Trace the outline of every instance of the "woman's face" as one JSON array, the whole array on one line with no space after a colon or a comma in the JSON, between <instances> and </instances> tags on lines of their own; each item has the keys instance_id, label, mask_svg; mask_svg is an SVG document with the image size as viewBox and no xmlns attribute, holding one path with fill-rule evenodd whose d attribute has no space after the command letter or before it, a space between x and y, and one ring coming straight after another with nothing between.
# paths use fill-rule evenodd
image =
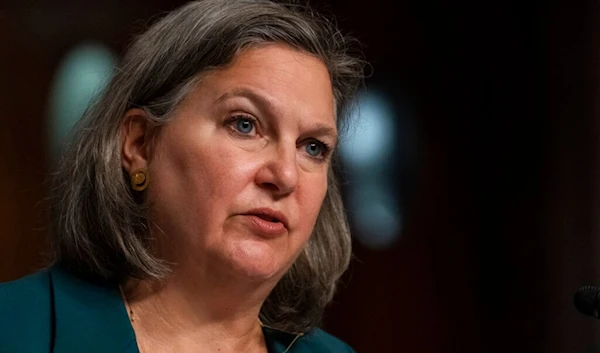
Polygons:
<instances>
[{"instance_id":1,"label":"woman's face","mask_svg":"<svg viewBox=\"0 0 600 353\"><path fill-rule=\"evenodd\" d=\"M160 235L161 249L171 261L194 268L227 273L256 281L278 279L290 267L309 239L326 193L330 150L337 142L333 95L328 71L320 60L282 45L268 45L242 51L231 66L211 73L202 80L182 103L171 121L160 132L149 168L151 184L148 190L151 205L150 218Z\"/></svg>"}]
</instances>

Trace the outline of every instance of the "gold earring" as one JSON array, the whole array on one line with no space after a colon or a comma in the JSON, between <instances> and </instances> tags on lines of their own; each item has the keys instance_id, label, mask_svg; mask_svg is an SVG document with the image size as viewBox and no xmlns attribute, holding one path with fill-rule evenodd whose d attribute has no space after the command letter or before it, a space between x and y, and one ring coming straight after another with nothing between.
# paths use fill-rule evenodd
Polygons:
<instances>
[{"instance_id":1,"label":"gold earring","mask_svg":"<svg viewBox=\"0 0 600 353\"><path fill-rule=\"evenodd\" d=\"M149 183L149 176L148 178L146 169L141 168L134 171L131 175L130 179L131 183L131 187L136 191L142 191L146 189Z\"/></svg>"}]
</instances>

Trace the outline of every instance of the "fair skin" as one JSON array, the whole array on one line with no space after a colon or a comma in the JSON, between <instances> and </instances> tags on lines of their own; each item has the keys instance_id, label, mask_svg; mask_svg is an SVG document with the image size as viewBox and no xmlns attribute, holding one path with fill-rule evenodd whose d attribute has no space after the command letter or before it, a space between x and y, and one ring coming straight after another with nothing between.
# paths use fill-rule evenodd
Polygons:
<instances>
[{"instance_id":1,"label":"fair skin","mask_svg":"<svg viewBox=\"0 0 600 353\"><path fill-rule=\"evenodd\" d=\"M278 281L293 263L308 241L326 193L330 148L336 145L335 105L328 71L321 60L278 43L243 50L228 67L212 72L203 78L181 104L170 122L155 136L150 135L143 111L134 108L127 112L122 128L123 143L123 166L130 173L139 168L148 168L150 185L146 192L150 205L150 218L161 258L173 264L173 274L161 282L129 280L123 287L134 314L133 325L140 350L144 352L266 352L265 342L257 319L261 306Z\"/></svg>"}]
</instances>

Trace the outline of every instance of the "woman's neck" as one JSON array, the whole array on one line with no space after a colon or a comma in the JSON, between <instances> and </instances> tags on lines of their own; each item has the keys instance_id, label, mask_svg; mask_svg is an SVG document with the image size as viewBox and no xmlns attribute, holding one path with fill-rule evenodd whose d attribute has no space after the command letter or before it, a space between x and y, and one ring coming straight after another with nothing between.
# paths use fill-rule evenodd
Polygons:
<instances>
[{"instance_id":1,"label":"woman's neck","mask_svg":"<svg viewBox=\"0 0 600 353\"><path fill-rule=\"evenodd\" d=\"M209 276L202 276L181 271L176 271L164 281L149 281L127 280L122 287L124 296L141 353L158 352L170 352L205 351L226 353L231 352L266 352L265 344L258 316L261 306L271 289L257 284L242 284L238 281L218 279L211 281Z\"/></svg>"}]
</instances>

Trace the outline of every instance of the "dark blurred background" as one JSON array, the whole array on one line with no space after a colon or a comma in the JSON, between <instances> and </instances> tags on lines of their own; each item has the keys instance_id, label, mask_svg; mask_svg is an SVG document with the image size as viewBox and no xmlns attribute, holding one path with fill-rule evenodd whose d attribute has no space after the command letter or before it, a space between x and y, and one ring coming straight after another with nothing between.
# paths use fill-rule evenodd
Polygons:
<instances>
[{"instance_id":1,"label":"dark blurred background","mask_svg":"<svg viewBox=\"0 0 600 353\"><path fill-rule=\"evenodd\" d=\"M359 113L365 116L347 142L344 163L345 195L355 238L355 260L325 318L324 328L351 344L359 353L382 352L600 352L600 322L577 312L572 303L573 294L582 284L600 284L600 119L600 1L430 1L426 0L312 1L312 5L335 14L341 27L362 41L371 68ZM48 182L59 142L87 96L84 87L96 87L105 69L121 56L130 40L161 14L184 3L179 0L84 0L2 0L0 8L0 281L15 279L43 265L46 251Z\"/></svg>"}]
</instances>

